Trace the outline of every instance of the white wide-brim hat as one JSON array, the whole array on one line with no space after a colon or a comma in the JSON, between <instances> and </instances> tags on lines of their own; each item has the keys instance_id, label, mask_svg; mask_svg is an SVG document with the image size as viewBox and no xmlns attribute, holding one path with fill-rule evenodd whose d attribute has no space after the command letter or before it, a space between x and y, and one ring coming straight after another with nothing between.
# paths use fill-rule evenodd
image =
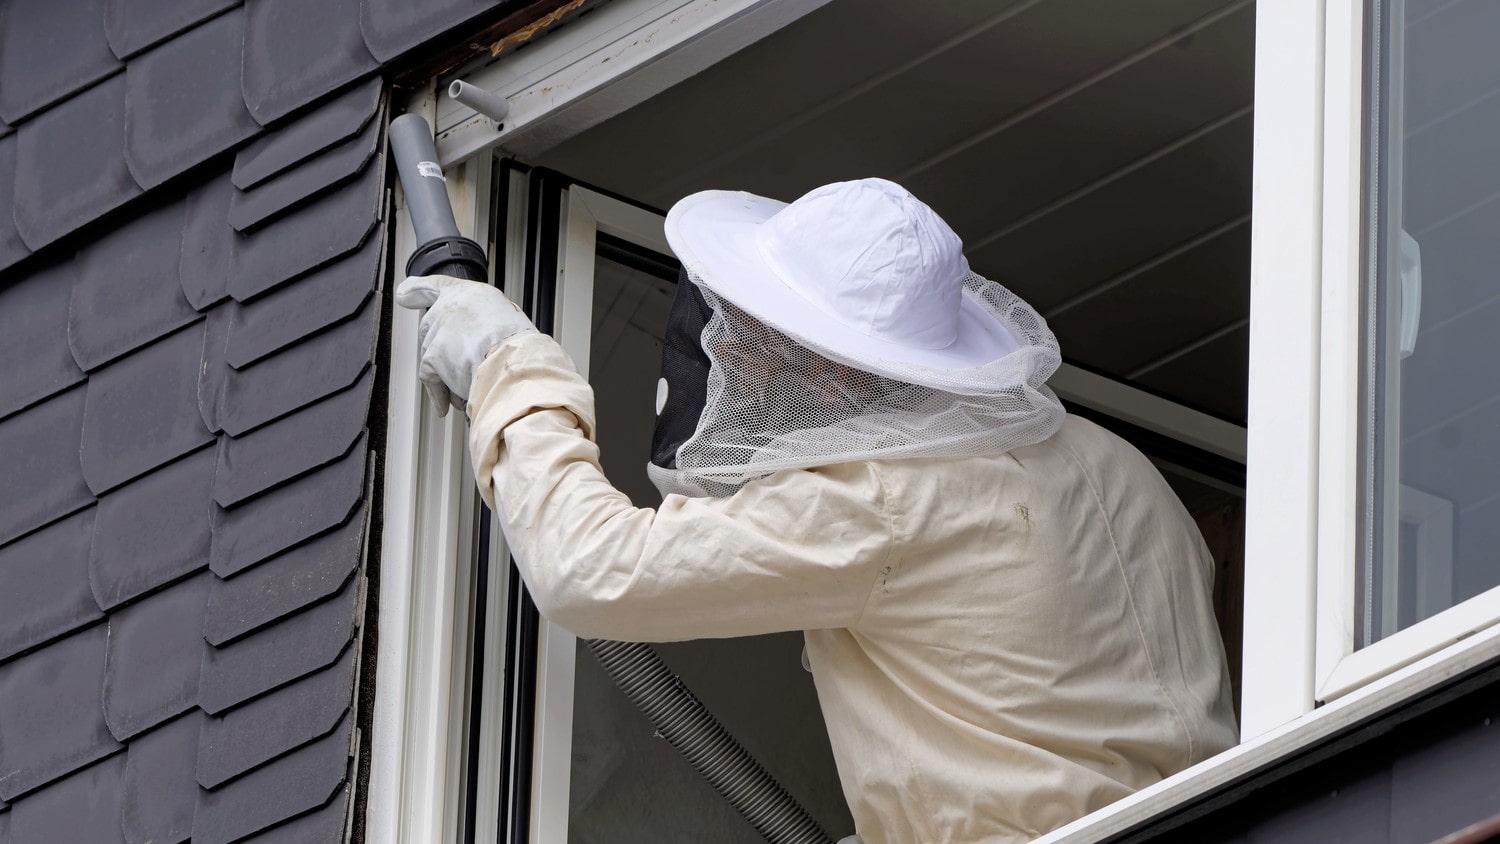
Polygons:
<instances>
[{"instance_id":1,"label":"white wide-brim hat","mask_svg":"<svg viewBox=\"0 0 1500 844\"><path fill-rule=\"evenodd\" d=\"M984 367L1021 348L1021 337L964 285L971 275L957 235L935 213L900 186L882 179L864 179L819 187L790 204L744 192L706 191L689 195L671 207L664 224L668 242L693 279L752 316L809 347L843 363L900 380L928 380L912 374L927 369L935 374Z\"/></svg>"}]
</instances>

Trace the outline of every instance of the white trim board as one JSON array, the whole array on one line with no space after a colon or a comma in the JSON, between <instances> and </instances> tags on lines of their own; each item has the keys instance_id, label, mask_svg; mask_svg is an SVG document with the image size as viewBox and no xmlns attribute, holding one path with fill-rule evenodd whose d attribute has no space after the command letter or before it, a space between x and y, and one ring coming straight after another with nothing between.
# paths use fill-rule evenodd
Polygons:
<instances>
[{"instance_id":1,"label":"white trim board","mask_svg":"<svg viewBox=\"0 0 1500 844\"><path fill-rule=\"evenodd\" d=\"M446 98L438 114L437 145L440 161L445 166L497 145L522 158L530 158L706 68L825 4L828 0L615 0L520 51L466 76L465 81L508 100L511 108L503 127Z\"/></svg>"}]
</instances>

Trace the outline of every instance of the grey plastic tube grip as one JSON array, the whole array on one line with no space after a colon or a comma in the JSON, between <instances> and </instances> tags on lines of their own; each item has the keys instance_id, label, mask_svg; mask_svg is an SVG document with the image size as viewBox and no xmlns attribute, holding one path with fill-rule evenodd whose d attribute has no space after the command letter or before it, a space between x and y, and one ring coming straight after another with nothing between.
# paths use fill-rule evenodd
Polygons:
<instances>
[{"instance_id":1,"label":"grey plastic tube grip","mask_svg":"<svg viewBox=\"0 0 1500 844\"><path fill-rule=\"evenodd\" d=\"M446 183L439 165L430 127L420 115L406 114L392 120L389 132L391 146L418 244L425 244L436 239L459 236L446 188Z\"/></svg>"}]
</instances>

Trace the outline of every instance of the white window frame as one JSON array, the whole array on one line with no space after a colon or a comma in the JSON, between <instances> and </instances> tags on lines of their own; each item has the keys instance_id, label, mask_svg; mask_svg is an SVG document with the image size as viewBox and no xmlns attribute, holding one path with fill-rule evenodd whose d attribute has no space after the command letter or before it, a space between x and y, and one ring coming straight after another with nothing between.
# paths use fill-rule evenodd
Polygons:
<instances>
[{"instance_id":1,"label":"white window frame","mask_svg":"<svg viewBox=\"0 0 1500 844\"><path fill-rule=\"evenodd\" d=\"M1318 478L1317 583L1314 690L1317 701L1329 702L1399 668L1448 647L1500 621L1500 587L1491 589L1361 648L1355 649L1360 547L1358 530L1360 426L1368 422L1360 405L1360 361L1365 341L1361 332L1361 294L1375 236L1363 237L1368 223L1364 200L1365 133L1369 118L1362 106L1370 74L1364 63L1364 3L1359 0L1328 0L1324 98L1323 241L1320 362L1321 391ZM1388 511L1379 517L1384 524L1394 520L1419 523L1419 542L1428 556L1445 563L1425 571L1418 598L1429 611L1439 604L1445 587L1451 599L1451 504L1401 485L1394 476L1378 480L1390 488ZM1401 59L1400 38L1386 45L1398 79ZM1399 203L1399 193L1387 191L1378 201ZM1399 403L1385 402L1383 413L1400 414Z\"/></svg>"},{"instance_id":2,"label":"white window frame","mask_svg":"<svg viewBox=\"0 0 1500 844\"><path fill-rule=\"evenodd\" d=\"M476 487L468 457L465 416L458 411L439 418L417 381L419 312L396 307L392 316L379 600L376 694L371 731L372 754L365 839L373 844L461 841L467 785L480 794L500 792L500 725L498 707L485 707L476 722L470 720L471 667L477 650L483 657L484 700L500 700L508 584L505 561L510 558L499 530L490 531L486 639L476 642L470 620L475 606ZM447 185L460 233L484 243L490 228L490 156L478 156L447 171ZM410 216L396 184L394 266L404 266L415 245ZM496 829L498 802L481 800L476 803L476 841L488 841L483 831ZM479 730L479 766L475 783L465 783L470 733ZM405 109L432 120L435 97L430 89L413 97Z\"/></svg>"},{"instance_id":3,"label":"white window frame","mask_svg":"<svg viewBox=\"0 0 1500 844\"><path fill-rule=\"evenodd\" d=\"M1360 651L1352 651L1358 328L1363 66L1361 0L1261 0L1257 3L1249 427L1243 432L1207 416L1181 415L1175 405L1067 366L1058 375L1060 394L1248 465L1241 745L1040 839L1047 843L1093 841L1149 819L1414 697L1500 654L1500 594L1486 593ZM467 463L457 419L440 422L423 410L415 378L415 314L397 310L393 329L379 676L368 830L371 841L451 841L441 816L450 787L426 778L453 767L452 724L412 729L413 718L456 711L442 666L453 665L453 630L430 641L423 622L454 606L461 572L441 570L425 593L410 569L420 559L424 579L444 547L456 550L445 520L464 518L454 485L467 469L440 468L443 459ZM816 8L827 0L619 0L466 78L513 105L504 127L430 95L423 108L438 128L438 152L463 211L460 227L474 232L488 186L488 162L495 147L521 155L548 148L646 99ZM565 827L574 639L543 622L530 840L548 842ZM591 195L568 201L569 226L609 226L613 212ZM558 305L559 332L566 337L578 318L566 296ZM412 243L398 208L396 260L403 263ZM1441 508L1422 501L1409 510L1413 519L1442 519ZM436 504L423 500L427 489L445 490ZM497 531L492 560L506 559ZM584 260L580 254L559 256L562 267ZM519 277L519 265L506 271L507 282Z\"/></svg>"}]
</instances>

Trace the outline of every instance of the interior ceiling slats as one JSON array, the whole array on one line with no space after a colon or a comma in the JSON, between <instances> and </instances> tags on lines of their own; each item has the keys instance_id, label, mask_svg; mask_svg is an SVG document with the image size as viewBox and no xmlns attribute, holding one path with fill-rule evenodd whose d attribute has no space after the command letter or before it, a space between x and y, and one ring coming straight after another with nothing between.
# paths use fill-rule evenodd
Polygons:
<instances>
[{"instance_id":1,"label":"interior ceiling slats","mask_svg":"<svg viewBox=\"0 0 1500 844\"><path fill-rule=\"evenodd\" d=\"M662 208L695 189L736 188L790 200L820 183L873 175L896 179L937 209L959 231L975 269L1011 286L1049 316L1070 360L1139 383L1228 418L1243 422L1248 303L1248 228L1252 126L1254 10L1251 0L1036 0L918 4L889 0L835 0L790 27L544 154L540 163Z\"/></svg>"}]
</instances>

